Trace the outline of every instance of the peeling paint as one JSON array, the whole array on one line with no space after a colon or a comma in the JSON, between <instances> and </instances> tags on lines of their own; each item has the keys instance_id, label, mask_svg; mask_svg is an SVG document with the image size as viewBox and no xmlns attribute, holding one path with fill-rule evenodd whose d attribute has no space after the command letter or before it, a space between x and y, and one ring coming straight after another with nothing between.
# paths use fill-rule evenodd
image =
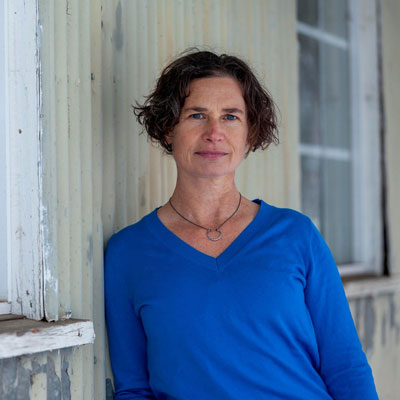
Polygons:
<instances>
[{"instance_id":1,"label":"peeling paint","mask_svg":"<svg viewBox=\"0 0 400 400\"><path fill-rule=\"evenodd\" d=\"M47 361L47 399L56 400L61 400L61 382L60 377L58 377L55 370L55 366L54 361L51 356L48 356Z\"/></svg>"},{"instance_id":2,"label":"peeling paint","mask_svg":"<svg viewBox=\"0 0 400 400\"><path fill-rule=\"evenodd\" d=\"M400 344L400 324L397 323L396 318L396 314L397 310L396 308L396 304L394 300L394 294L390 294L388 295L389 307L389 313L390 329L395 331L395 338L396 344Z\"/></svg>"},{"instance_id":3,"label":"peeling paint","mask_svg":"<svg viewBox=\"0 0 400 400\"><path fill-rule=\"evenodd\" d=\"M16 357L15 358L0 360L0 379L1 383L0 388L0 398L6 400L16 397L16 377L17 367L16 369L17 361Z\"/></svg>"},{"instance_id":4,"label":"peeling paint","mask_svg":"<svg viewBox=\"0 0 400 400\"><path fill-rule=\"evenodd\" d=\"M365 299L365 305L364 326L364 330L363 341L364 349L368 357L372 354L374 346L374 338L376 319L375 311L374 306L374 302L373 298L369 297Z\"/></svg>"},{"instance_id":5,"label":"peeling paint","mask_svg":"<svg viewBox=\"0 0 400 400\"><path fill-rule=\"evenodd\" d=\"M30 370L26 369L23 367L21 362L19 362L17 366L17 372L18 382L15 400L25 400L30 398L30 394L31 376Z\"/></svg>"},{"instance_id":6,"label":"peeling paint","mask_svg":"<svg viewBox=\"0 0 400 400\"><path fill-rule=\"evenodd\" d=\"M47 290L50 289L54 290L54 292L57 292L58 290L58 279L55 278L52 274L51 270L48 268L47 267L44 271L44 276L46 288Z\"/></svg>"},{"instance_id":7,"label":"peeling paint","mask_svg":"<svg viewBox=\"0 0 400 400\"><path fill-rule=\"evenodd\" d=\"M0 360L0 398L3 400L25 400L30 398L30 388L32 384L32 377L46 371L46 366L41 366L36 362L27 362L26 357L17 357L8 359ZM30 368L25 368L26 365L32 367Z\"/></svg>"},{"instance_id":8,"label":"peeling paint","mask_svg":"<svg viewBox=\"0 0 400 400\"><path fill-rule=\"evenodd\" d=\"M69 367L69 363L64 356L62 360L61 381L61 385L63 396L63 400L71 400L71 395L70 390L71 384L70 377L68 371ZM71 357L72 353L72 348L69 348L65 351L69 353L69 358Z\"/></svg>"},{"instance_id":9,"label":"peeling paint","mask_svg":"<svg viewBox=\"0 0 400 400\"><path fill-rule=\"evenodd\" d=\"M69 375L70 361L72 354L72 348L68 348L58 353L47 352L29 356L23 356L0 360L0 400L27 400L36 395L43 393L43 390L47 392L47 400L71 400L71 395L70 388L71 384ZM56 365L61 355L61 377L57 376Z\"/></svg>"}]
</instances>

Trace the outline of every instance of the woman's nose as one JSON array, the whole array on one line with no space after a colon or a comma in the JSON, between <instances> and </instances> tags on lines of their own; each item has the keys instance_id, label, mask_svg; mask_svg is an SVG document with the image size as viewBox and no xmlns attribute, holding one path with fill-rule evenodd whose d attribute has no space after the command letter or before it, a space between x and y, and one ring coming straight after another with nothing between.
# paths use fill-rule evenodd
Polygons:
<instances>
[{"instance_id":1,"label":"woman's nose","mask_svg":"<svg viewBox=\"0 0 400 400\"><path fill-rule=\"evenodd\" d=\"M224 136L224 132L221 121L220 121L216 119L210 119L207 124L203 137L207 141L215 142L223 140Z\"/></svg>"}]
</instances>

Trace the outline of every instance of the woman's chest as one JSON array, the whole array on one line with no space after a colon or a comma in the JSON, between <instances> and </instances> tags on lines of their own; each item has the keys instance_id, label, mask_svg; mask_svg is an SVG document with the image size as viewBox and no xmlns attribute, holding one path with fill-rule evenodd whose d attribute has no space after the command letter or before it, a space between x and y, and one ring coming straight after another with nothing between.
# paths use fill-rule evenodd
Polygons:
<instances>
[{"instance_id":1,"label":"woman's chest","mask_svg":"<svg viewBox=\"0 0 400 400\"><path fill-rule=\"evenodd\" d=\"M191 265L181 268L172 265L164 266L165 274L155 270L147 276L146 283L135 287L135 304L148 337L156 341L168 339L173 342L186 339L188 335L200 334L209 328L220 334L226 334L245 328L262 335L264 329L272 329L278 332L283 326L297 328L309 319L304 299L304 279L300 271L295 268L288 269L271 266L265 261L257 265L249 261L240 265L231 265L221 272L209 270L202 270L201 266Z\"/></svg>"}]
</instances>

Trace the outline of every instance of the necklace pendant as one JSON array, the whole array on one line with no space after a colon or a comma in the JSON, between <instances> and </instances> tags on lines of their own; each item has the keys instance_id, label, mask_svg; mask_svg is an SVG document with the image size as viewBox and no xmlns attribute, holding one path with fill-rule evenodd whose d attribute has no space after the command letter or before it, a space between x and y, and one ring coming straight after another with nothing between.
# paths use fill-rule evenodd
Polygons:
<instances>
[{"instance_id":1,"label":"necklace pendant","mask_svg":"<svg viewBox=\"0 0 400 400\"><path fill-rule=\"evenodd\" d=\"M214 230L220 234L218 236L214 238L209 235L209 234L212 230L211 229L207 229L207 233L206 234L208 239L212 241L216 241L220 240L222 236L222 233L218 228Z\"/></svg>"}]
</instances>

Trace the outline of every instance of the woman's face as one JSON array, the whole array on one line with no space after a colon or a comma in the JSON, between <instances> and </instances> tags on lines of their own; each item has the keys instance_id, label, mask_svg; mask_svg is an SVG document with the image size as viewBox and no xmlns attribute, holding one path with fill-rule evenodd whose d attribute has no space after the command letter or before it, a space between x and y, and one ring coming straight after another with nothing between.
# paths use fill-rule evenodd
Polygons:
<instances>
[{"instance_id":1,"label":"woman's face","mask_svg":"<svg viewBox=\"0 0 400 400\"><path fill-rule=\"evenodd\" d=\"M181 111L179 122L167 138L168 142L172 144L173 156L177 164L178 174L187 174L194 177L209 177L232 176L244 157L247 149L247 143L248 129L246 105L242 93L242 88L236 80L230 77L209 77L192 80L188 89L190 94L186 99Z\"/></svg>"}]
</instances>

